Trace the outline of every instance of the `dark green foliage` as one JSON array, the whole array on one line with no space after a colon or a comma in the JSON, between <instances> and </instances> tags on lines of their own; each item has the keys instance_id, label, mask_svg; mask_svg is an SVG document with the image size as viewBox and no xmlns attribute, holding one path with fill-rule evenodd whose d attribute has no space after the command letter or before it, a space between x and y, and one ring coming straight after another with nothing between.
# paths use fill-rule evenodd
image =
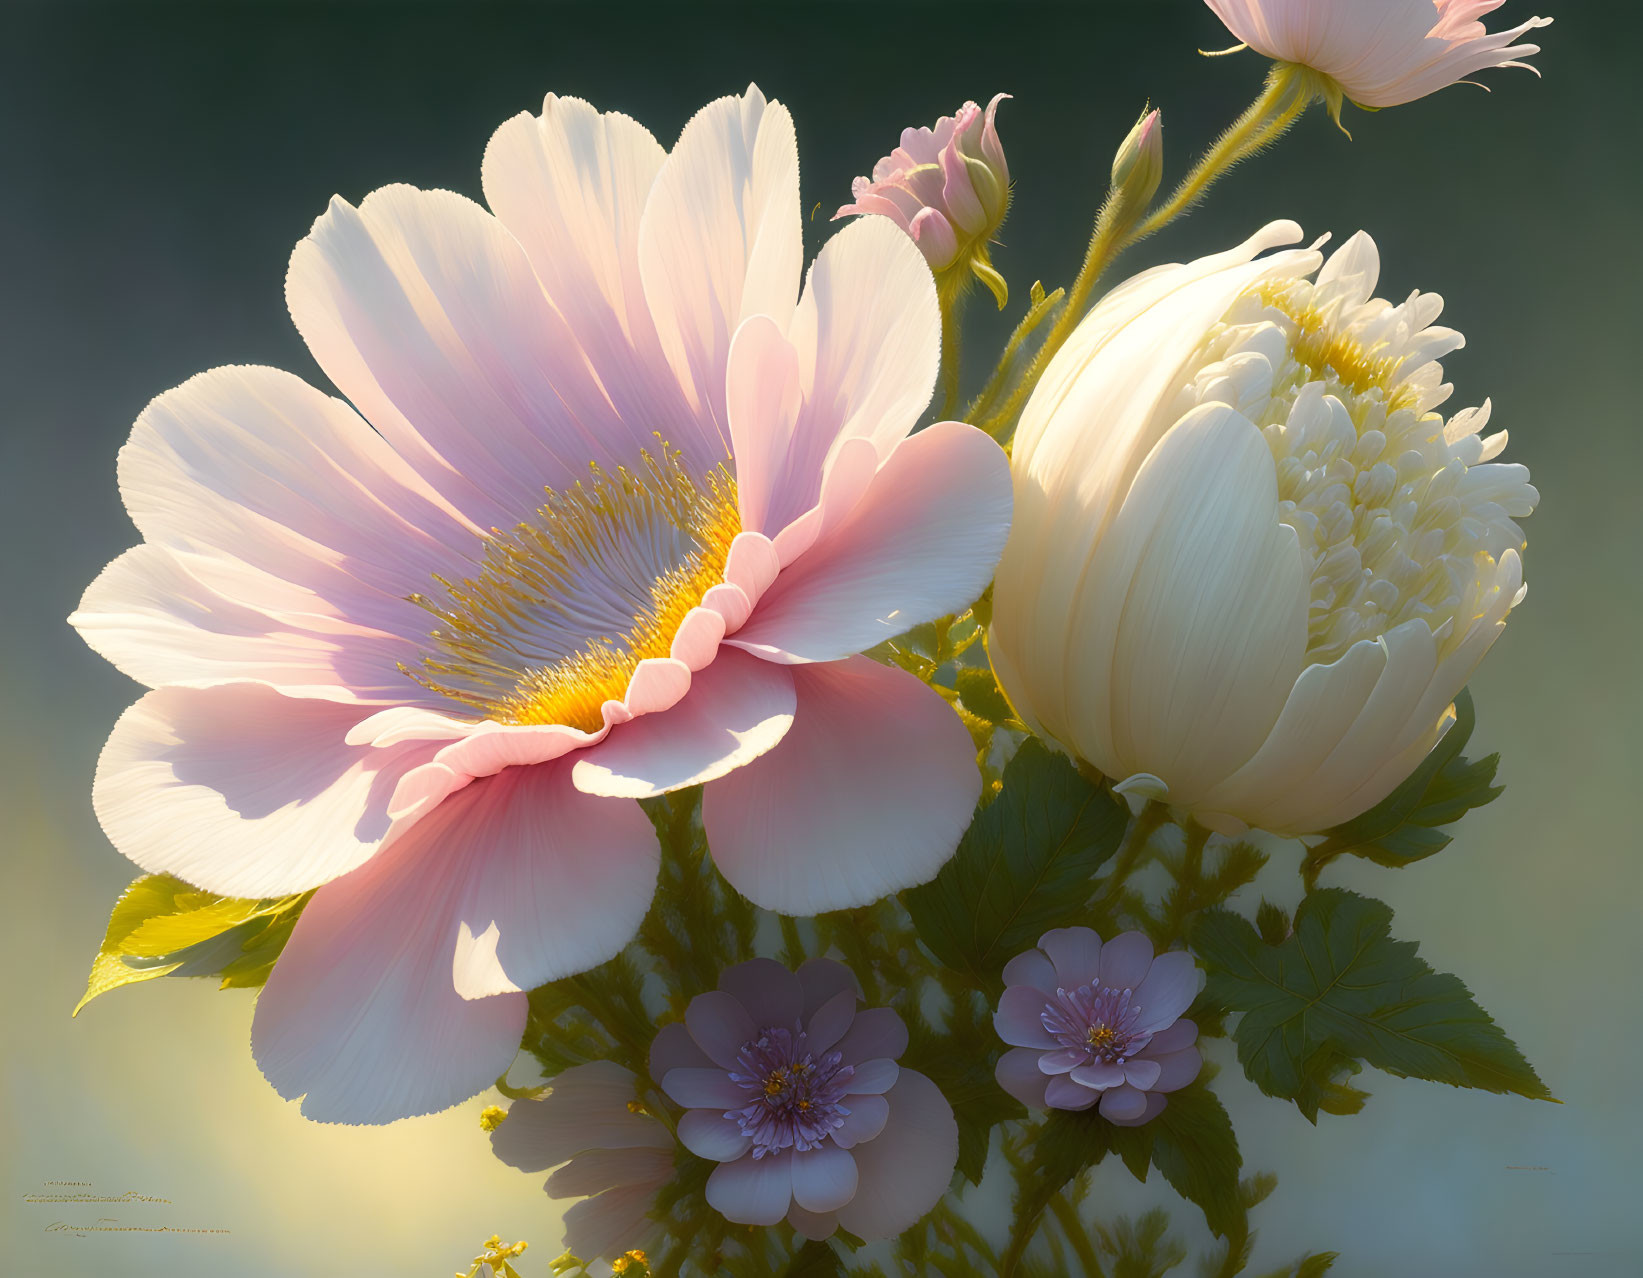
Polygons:
<instances>
[{"instance_id":1,"label":"dark green foliage","mask_svg":"<svg viewBox=\"0 0 1643 1278\"><path fill-rule=\"evenodd\" d=\"M1117 850L1128 822L1125 808L1081 776L1071 762L1035 740L1027 741L1005 769L1001 793L979 813L953 856L934 881L904 893L902 898L922 941L939 960L979 986L993 987L1004 964L1051 927L1088 922L1094 874Z\"/></svg>"},{"instance_id":2,"label":"dark green foliage","mask_svg":"<svg viewBox=\"0 0 1643 1278\"><path fill-rule=\"evenodd\" d=\"M1498 752L1473 762L1460 755L1475 727L1475 714L1469 691L1464 689L1455 698L1456 721L1432 751L1401 785L1374 807L1351 820L1326 832L1326 840L1310 849L1302 869L1310 885L1323 867L1343 853L1358 856L1390 868L1401 867L1435 854L1451 843L1452 836L1437 828L1453 823L1469 810L1489 803L1504 790L1492 784L1499 761Z\"/></svg>"},{"instance_id":3,"label":"dark green foliage","mask_svg":"<svg viewBox=\"0 0 1643 1278\"><path fill-rule=\"evenodd\" d=\"M1247 921L1221 907L1203 913L1192 934L1193 947L1210 973L1205 994L1244 1014L1236 1030L1239 1059L1249 1077L1269 1095L1303 1100L1314 1116L1327 1094L1309 1092L1339 1073L1338 1057L1364 1061L1390 1073L1550 1100L1550 1093L1506 1035L1474 1001L1458 977L1433 971L1417 954L1417 945L1390 938L1392 911L1385 904L1338 888L1307 895L1296 915L1293 935L1278 946L1267 945ZM1318 1056L1327 1047L1337 1056Z\"/></svg>"},{"instance_id":4,"label":"dark green foliage","mask_svg":"<svg viewBox=\"0 0 1643 1278\"><path fill-rule=\"evenodd\" d=\"M843 1278L846 1272L842 1262L836 1251L827 1242L807 1241L795 1254L791 1262L783 1272L785 1278Z\"/></svg>"}]
</instances>

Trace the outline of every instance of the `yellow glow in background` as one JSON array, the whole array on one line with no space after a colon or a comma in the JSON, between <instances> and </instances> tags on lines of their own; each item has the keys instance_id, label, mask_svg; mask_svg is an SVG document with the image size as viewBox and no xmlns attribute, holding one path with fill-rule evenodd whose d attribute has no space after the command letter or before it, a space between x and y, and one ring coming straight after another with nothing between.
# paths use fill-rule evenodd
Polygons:
<instances>
[{"instance_id":1,"label":"yellow glow in background","mask_svg":"<svg viewBox=\"0 0 1643 1278\"><path fill-rule=\"evenodd\" d=\"M491 1098L380 1130L309 1124L261 1080L247 1051L251 998L200 982L159 981L109 995L69 1020L114 896L136 871L110 850L88 810L92 767L107 727L139 690L85 649L62 621L95 571L135 539L114 494L114 453L146 400L207 366L273 363L323 383L282 312L284 258L328 199L399 180L479 194L478 161L492 127L552 89L634 114L668 142L695 107L752 79L795 110L811 252L850 185L907 125L1009 89L1000 125L1018 188L997 262L1021 299L1034 278L1070 279L1114 148L1147 98L1163 106L1172 173L1256 92L1262 68L1251 54L1204 63L1192 51L1229 42L1195 0L1140 5L839 6L709 11L356 5L319 9L14 6L0 20L0 532L4 852L1 1272L8 1274L395 1278L453 1273L491 1231L532 1241L521 1268L539 1276L558 1249L557 1210L528 1178L492 1160L476 1115ZM1544 496L1529 527L1528 598L1473 684L1480 719L1473 752L1502 750L1505 797L1467 819L1454 846L1400 874L1355 864L1325 878L1385 898L1432 965L1461 975L1566 1103L1550 1106L1366 1073L1367 1110L1309 1127L1291 1106L1257 1096L1220 1043L1221 1079L1249 1168L1279 1171L1280 1189L1256 1214L1265 1266L1312 1248L1343 1251L1335 1273L1600 1278L1643 1272L1638 1176L1642 863L1637 832L1639 689L1639 326L1637 13L1631 5L1512 2L1505 20L1551 11L1539 81L1520 71L1374 116L1348 111L1349 143L1316 115L1123 269L1220 249L1277 215L1342 236L1364 225L1382 245L1384 296L1438 290L1470 345L1446 361L1457 407L1494 396L1495 419ZM1168 1203L1189 1240L1202 1239L1195 1211L1110 1166L1096 1180L1103 1211ZM24 1202L51 1179L173 1200L88 1207ZM107 1216L120 1224L229 1229L229 1235L74 1234L48 1227ZM1281 850L1259 888L1292 905L1294 848ZM971 351L995 350L1001 323L976 304Z\"/></svg>"}]
</instances>

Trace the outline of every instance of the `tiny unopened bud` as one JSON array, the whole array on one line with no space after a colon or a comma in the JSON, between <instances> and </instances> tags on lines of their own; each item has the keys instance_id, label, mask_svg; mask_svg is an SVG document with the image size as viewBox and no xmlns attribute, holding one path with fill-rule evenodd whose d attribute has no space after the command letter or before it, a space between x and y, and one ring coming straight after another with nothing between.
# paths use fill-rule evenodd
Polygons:
<instances>
[{"instance_id":1,"label":"tiny unopened bud","mask_svg":"<svg viewBox=\"0 0 1643 1278\"><path fill-rule=\"evenodd\" d=\"M1143 208L1150 203L1160 184L1163 173L1163 147L1161 113L1156 108L1143 114L1116 153L1111 173L1112 189L1134 208Z\"/></svg>"}]
</instances>

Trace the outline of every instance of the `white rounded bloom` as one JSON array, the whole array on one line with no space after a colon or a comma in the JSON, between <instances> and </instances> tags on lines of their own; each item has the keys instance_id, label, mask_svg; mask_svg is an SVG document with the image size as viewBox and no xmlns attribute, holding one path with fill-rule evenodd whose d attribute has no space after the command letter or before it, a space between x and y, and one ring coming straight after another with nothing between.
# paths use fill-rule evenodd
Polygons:
<instances>
[{"instance_id":1,"label":"white rounded bloom","mask_svg":"<svg viewBox=\"0 0 1643 1278\"><path fill-rule=\"evenodd\" d=\"M1399 306L1372 296L1380 267L1373 240L1360 232L1330 257L1296 248L1258 259L1255 254L1301 237L1294 222L1274 222L1238 248L1188 264L1157 267L1116 288L1080 325L1028 401L1013 449L1016 521L998 574L989 646L996 674L1024 721L1114 778L1122 792L1165 800L1219 830L1254 826L1289 835L1321 831L1370 808L1407 776L1453 721L1452 702L1523 597L1520 526L1539 498L1523 466L1494 462L1507 436L1480 437L1489 404L1444 418L1436 409L1451 394L1437 359L1463 345L1461 334L1434 325L1442 299L1416 292Z\"/></svg>"}]
</instances>

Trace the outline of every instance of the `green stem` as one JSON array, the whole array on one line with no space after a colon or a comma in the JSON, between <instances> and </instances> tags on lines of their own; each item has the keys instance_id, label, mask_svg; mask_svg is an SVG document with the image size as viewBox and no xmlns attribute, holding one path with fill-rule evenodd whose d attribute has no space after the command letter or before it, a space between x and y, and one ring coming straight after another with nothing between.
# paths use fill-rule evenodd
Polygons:
<instances>
[{"instance_id":1,"label":"green stem","mask_svg":"<svg viewBox=\"0 0 1643 1278\"><path fill-rule=\"evenodd\" d=\"M1008 384L1014 369L1016 358L1024 341L1054 312L1057 306L1066 297L1066 289L1060 288L1047 295L1036 285L1036 292L1031 306L1010 336L992 373L981 391L966 410L964 420L973 422L979 420L992 409L996 400Z\"/></svg>"},{"instance_id":2,"label":"green stem","mask_svg":"<svg viewBox=\"0 0 1643 1278\"><path fill-rule=\"evenodd\" d=\"M961 318L963 289L961 285L943 283L939 291L941 326L941 371L943 398L940 420L951 420L958 408L960 386L962 331Z\"/></svg>"},{"instance_id":3,"label":"green stem","mask_svg":"<svg viewBox=\"0 0 1643 1278\"><path fill-rule=\"evenodd\" d=\"M1306 80L1301 69L1291 64L1274 64L1260 97L1219 136L1165 203L1154 210L1125 241L1125 247L1153 234L1200 201L1211 186L1237 163L1276 141L1301 115L1313 99L1312 85Z\"/></svg>"},{"instance_id":4,"label":"green stem","mask_svg":"<svg viewBox=\"0 0 1643 1278\"><path fill-rule=\"evenodd\" d=\"M1003 441L1013 430L1015 420L1048 364L1083 317L1090 294L1107 267L1125 249L1156 232L1201 200L1215 181L1237 163L1271 144L1296 121L1320 90L1305 69L1289 64L1275 64L1262 93L1213 144L1165 203L1136 225L1134 218L1140 210L1126 208L1116 193L1111 191L1099 210L1081 269L1067 295L1067 301L1021 379L1001 408L978 425Z\"/></svg>"},{"instance_id":5,"label":"green stem","mask_svg":"<svg viewBox=\"0 0 1643 1278\"><path fill-rule=\"evenodd\" d=\"M1083 1268L1085 1278L1104 1278L1104 1272L1075 1207L1062 1192L1058 1192L1050 1199L1050 1208L1068 1242Z\"/></svg>"}]
</instances>

